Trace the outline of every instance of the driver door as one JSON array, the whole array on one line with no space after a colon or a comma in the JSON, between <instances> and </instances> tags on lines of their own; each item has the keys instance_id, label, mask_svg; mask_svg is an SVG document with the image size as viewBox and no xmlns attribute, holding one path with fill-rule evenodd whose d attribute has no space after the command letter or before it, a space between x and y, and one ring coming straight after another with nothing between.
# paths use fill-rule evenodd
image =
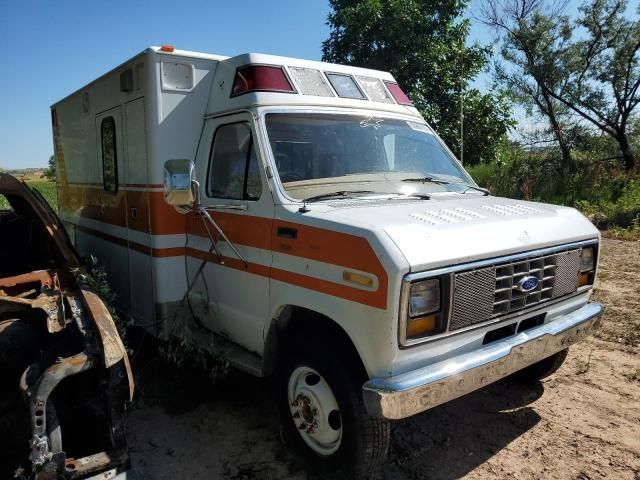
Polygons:
<instances>
[{"instance_id":1,"label":"driver door","mask_svg":"<svg viewBox=\"0 0 640 480\"><path fill-rule=\"evenodd\" d=\"M274 214L274 204L268 188L262 160L257 144L250 114L239 114L226 117L207 120L205 126L196 162L198 177L200 181L200 202L240 254L240 258L212 225L196 215L190 216L188 228L187 273L192 288L190 298L194 311L204 326L254 352L261 353L263 348L263 328L269 317L269 273L272 260L271 247L271 226ZM214 239L212 243L207 232L207 227Z\"/></svg>"}]
</instances>

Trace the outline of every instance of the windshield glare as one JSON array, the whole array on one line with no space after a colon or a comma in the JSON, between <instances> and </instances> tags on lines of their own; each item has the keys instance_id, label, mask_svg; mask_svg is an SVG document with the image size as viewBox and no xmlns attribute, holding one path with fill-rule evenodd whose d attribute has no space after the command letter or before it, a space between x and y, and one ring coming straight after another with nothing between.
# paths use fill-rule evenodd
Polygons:
<instances>
[{"instance_id":1,"label":"windshield glare","mask_svg":"<svg viewBox=\"0 0 640 480\"><path fill-rule=\"evenodd\" d=\"M461 187L472 182L466 173L425 124L409 121L389 118L334 114L306 113L274 113L266 115L266 128L280 179L288 195L298 200L339 191L344 192L354 191L361 192L357 196L381 194L406 195L453 191L461 191Z\"/></svg>"}]
</instances>

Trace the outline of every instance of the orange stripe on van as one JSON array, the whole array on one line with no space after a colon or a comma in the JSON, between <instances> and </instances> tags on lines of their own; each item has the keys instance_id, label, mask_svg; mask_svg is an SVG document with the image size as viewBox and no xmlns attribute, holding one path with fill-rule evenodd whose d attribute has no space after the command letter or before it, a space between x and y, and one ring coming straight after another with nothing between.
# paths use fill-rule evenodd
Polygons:
<instances>
[{"instance_id":1,"label":"orange stripe on van","mask_svg":"<svg viewBox=\"0 0 640 480\"><path fill-rule=\"evenodd\" d=\"M269 218L233 213L209 210L211 216L231 241L236 244L258 248L267 250L271 250L271 229L273 220ZM188 234L208 237L203 221L197 214L188 214L186 230ZM217 235L213 227L209 225L210 229L214 235Z\"/></svg>"},{"instance_id":2,"label":"orange stripe on van","mask_svg":"<svg viewBox=\"0 0 640 480\"><path fill-rule=\"evenodd\" d=\"M381 309L386 309L387 301L387 291L382 291L380 287L376 292L371 292L340 284L283 270L271 268L271 278L283 282L319 292Z\"/></svg>"},{"instance_id":3,"label":"orange stripe on van","mask_svg":"<svg viewBox=\"0 0 640 480\"><path fill-rule=\"evenodd\" d=\"M150 192L144 191L128 191L120 190L115 194L84 185L72 184L63 189L59 189L59 212L94 220L125 228L129 228L146 233L150 233L151 212L150 207ZM182 229L176 233L184 233L184 219L182 219ZM175 216L179 214L172 209ZM158 212L159 216L165 212Z\"/></svg>"},{"instance_id":4,"label":"orange stripe on van","mask_svg":"<svg viewBox=\"0 0 640 480\"><path fill-rule=\"evenodd\" d=\"M277 261L272 269L272 278L373 306L377 308L385 309L387 305L388 276L378 257L365 238L353 235L301 224L281 221L241 214L210 211L212 216L233 243L272 251L373 274L378 278L378 289L374 292L364 290L313 278L278 269ZM207 236L202 220L195 215L188 215L187 230L189 234ZM278 235L278 229L282 227L297 231L296 239L283 238Z\"/></svg>"},{"instance_id":5,"label":"orange stripe on van","mask_svg":"<svg viewBox=\"0 0 640 480\"><path fill-rule=\"evenodd\" d=\"M222 261L226 267L265 277L269 277L275 280L333 296L382 309L386 308L386 290L380 294L380 289L376 292L371 292L325 280L275 268L249 262L246 266L240 259L223 256ZM216 255L189 248L185 250L188 256L220 265L219 259Z\"/></svg>"},{"instance_id":6,"label":"orange stripe on van","mask_svg":"<svg viewBox=\"0 0 640 480\"><path fill-rule=\"evenodd\" d=\"M192 214L186 215L177 212L174 207L169 205L164 201L164 192L148 192L150 208L150 230L152 234L157 235L184 234L187 230L187 218Z\"/></svg>"},{"instance_id":7,"label":"orange stripe on van","mask_svg":"<svg viewBox=\"0 0 640 480\"><path fill-rule=\"evenodd\" d=\"M222 256L221 259L223 263L223 266L243 271L268 278L271 268L263 265L248 262L246 266L242 261L236 258ZM186 250L186 254L191 257L206 261L210 263L221 264L216 254L212 254L188 247Z\"/></svg>"},{"instance_id":8,"label":"orange stripe on van","mask_svg":"<svg viewBox=\"0 0 640 480\"><path fill-rule=\"evenodd\" d=\"M370 273L378 278L378 289L373 292L313 278L278 269L276 262L271 274L274 279L383 309L387 308L388 276L378 257L366 239L358 236L301 224L242 214L209 210L212 216L233 243L331 264L338 267ZM185 215L179 213L165 202L162 192L149 192L121 191L114 195L104 191L78 186L69 186L65 196L65 204L61 206L61 211L87 218L156 235L187 234L208 237L202 221L195 213ZM155 257L181 256L185 254L185 248L157 249L120 239L91 229L91 233L106 240ZM283 238L277 234L279 227L297 230L296 238ZM238 259L226 259L225 264L232 268L245 268ZM249 272L268 276L264 266L254 265ZM208 254L189 248L187 254L199 258ZM136 218L132 220L130 209L133 205L137 209Z\"/></svg>"}]
</instances>

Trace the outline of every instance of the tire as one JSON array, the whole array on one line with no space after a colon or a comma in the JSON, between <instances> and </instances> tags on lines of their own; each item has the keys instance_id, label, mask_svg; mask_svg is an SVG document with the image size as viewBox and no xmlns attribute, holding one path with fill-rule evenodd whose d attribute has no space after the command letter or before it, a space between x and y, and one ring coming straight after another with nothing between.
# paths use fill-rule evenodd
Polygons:
<instances>
[{"instance_id":1,"label":"tire","mask_svg":"<svg viewBox=\"0 0 640 480\"><path fill-rule=\"evenodd\" d=\"M514 376L518 381L525 383L534 383L548 377L557 371L562 365L567 357L569 348L562 350L551 356L531 365L516 373Z\"/></svg>"},{"instance_id":2,"label":"tire","mask_svg":"<svg viewBox=\"0 0 640 480\"><path fill-rule=\"evenodd\" d=\"M277 395L285 442L301 455L315 472L322 474L330 474L331 478L365 479L375 475L387 455L390 442L390 422L367 415L362 399L361 390L362 380L350 369L345 367L350 364L332 350L331 356L312 351L291 353L284 362L278 376Z\"/></svg>"}]
</instances>

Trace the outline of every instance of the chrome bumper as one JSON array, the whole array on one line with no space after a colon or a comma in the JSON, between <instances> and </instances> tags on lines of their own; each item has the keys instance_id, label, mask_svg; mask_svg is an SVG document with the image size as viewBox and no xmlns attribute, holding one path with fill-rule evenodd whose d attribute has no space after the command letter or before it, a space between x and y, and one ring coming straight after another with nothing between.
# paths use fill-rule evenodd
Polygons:
<instances>
[{"instance_id":1,"label":"chrome bumper","mask_svg":"<svg viewBox=\"0 0 640 480\"><path fill-rule=\"evenodd\" d=\"M491 344L474 351L409 372L386 378L374 378L363 384L363 396L365 405L369 414L377 417L391 419L402 419L429 409L464 395L507 376L521 369L558 352L581 340L598 327L603 310L602 304L590 303L581 308L549 323L526 331L514 336Z\"/></svg>"}]
</instances>

